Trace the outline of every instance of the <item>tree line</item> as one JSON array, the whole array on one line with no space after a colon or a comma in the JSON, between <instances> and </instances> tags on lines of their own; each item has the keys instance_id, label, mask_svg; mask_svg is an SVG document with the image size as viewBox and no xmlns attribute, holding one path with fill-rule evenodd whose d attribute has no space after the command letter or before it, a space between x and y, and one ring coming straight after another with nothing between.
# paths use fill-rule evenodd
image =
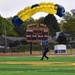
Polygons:
<instances>
[{"instance_id":1,"label":"tree line","mask_svg":"<svg viewBox=\"0 0 75 75\"><path fill-rule=\"evenodd\" d=\"M26 35L26 26L30 24L34 24L35 23L36 24L41 23L42 24L46 24L49 28L49 35L54 36L55 36L55 33L59 31L61 31L69 34L74 37L75 37L75 10L71 10L71 14L70 12L66 12L66 14L58 24L56 17L52 14L48 14L48 15L44 17L40 17L39 19L33 19L32 17L27 20L22 24L20 28L15 28L15 27L12 23L12 17L7 18L3 18L0 14L0 36L4 36L5 34L5 30L6 32L6 36L14 36L25 37Z\"/></svg>"}]
</instances>

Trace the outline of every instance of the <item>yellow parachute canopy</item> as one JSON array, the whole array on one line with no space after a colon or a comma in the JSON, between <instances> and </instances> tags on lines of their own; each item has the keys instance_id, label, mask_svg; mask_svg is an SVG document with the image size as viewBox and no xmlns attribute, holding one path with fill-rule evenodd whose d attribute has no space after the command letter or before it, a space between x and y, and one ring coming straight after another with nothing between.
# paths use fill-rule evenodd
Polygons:
<instances>
[{"instance_id":1,"label":"yellow parachute canopy","mask_svg":"<svg viewBox=\"0 0 75 75\"><path fill-rule=\"evenodd\" d=\"M38 12L44 12L50 14L55 14L59 16L60 17L64 16L65 15L65 11L64 7L58 4L55 4L51 2L45 3L47 2L41 2L40 4L36 4L31 6L29 6L25 8L19 12L16 14L18 15L16 15L12 18L12 22L16 27L20 27L22 23L28 19L33 15Z\"/></svg>"},{"instance_id":2,"label":"yellow parachute canopy","mask_svg":"<svg viewBox=\"0 0 75 75\"><path fill-rule=\"evenodd\" d=\"M57 6L55 6L55 4L48 2L50 3L41 2L43 3L41 3L37 6L36 6L33 8L32 8L29 6L25 8L23 9L25 10L22 10L18 13L17 14L18 17L23 21L27 20L29 18L33 15L38 12L45 12L51 14L56 14L57 12Z\"/></svg>"}]
</instances>

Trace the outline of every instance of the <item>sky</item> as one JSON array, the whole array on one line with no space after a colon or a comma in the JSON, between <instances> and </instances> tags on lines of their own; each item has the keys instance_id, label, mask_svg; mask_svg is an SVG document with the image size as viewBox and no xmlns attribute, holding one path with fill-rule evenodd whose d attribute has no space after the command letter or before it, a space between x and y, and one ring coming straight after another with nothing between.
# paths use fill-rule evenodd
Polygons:
<instances>
[{"instance_id":1,"label":"sky","mask_svg":"<svg viewBox=\"0 0 75 75\"><path fill-rule=\"evenodd\" d=\"M35 4L39 4L41 2L53 2L54 4L58 4L62 5L65 9L67 11L71 11L69 10L75 9L75 0L70 1L72 0L0 0L0 15L5 18L11 17L15 16L18 12L24 9L25 7L34 5ZM47 15L46 13L37 13L32 16L34 19L38 19L39 17L43 17Z\"/></svg>"}]
</instances>

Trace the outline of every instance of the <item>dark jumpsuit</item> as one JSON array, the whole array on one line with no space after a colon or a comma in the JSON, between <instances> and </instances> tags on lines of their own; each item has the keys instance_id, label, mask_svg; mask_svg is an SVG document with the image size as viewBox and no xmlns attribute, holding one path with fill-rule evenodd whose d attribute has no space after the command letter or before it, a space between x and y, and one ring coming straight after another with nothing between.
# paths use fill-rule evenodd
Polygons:
<instances>
[{"instance_id":1,"label":"dark jumpsuit","mask_svg":"<svg viewBox=\"0 0 75 75\"><path fill-rule=\"evenodd\" d=\"M42 61L44 57L47 58L47 61L49 57L46 55L48 51L49 53L49 46L48 42L44 44L42 42L42 52L43 54L41 59Z\"/></svg>"}]
</instances>

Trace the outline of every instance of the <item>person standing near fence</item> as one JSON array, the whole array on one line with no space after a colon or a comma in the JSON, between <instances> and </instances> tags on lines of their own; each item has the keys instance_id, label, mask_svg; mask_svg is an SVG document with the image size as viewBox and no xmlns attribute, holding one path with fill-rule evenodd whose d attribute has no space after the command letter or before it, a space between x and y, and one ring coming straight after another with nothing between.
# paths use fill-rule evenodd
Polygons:
<instances>
[{"instance_id":1,"label":"person standing near fence","mask_svg":"<svg viewBox=\"0 0 75 75\"><path fill-rule=\"evenodd\" d=\"M44 57L48 59L47 60L50 58L46 55L49 51L49 44L47 40L43 40L42 42L42 46L41 49L42 47L42 52L43 54L41 58L42 61L44 58Z\"/></svg>"}]
</instances>

